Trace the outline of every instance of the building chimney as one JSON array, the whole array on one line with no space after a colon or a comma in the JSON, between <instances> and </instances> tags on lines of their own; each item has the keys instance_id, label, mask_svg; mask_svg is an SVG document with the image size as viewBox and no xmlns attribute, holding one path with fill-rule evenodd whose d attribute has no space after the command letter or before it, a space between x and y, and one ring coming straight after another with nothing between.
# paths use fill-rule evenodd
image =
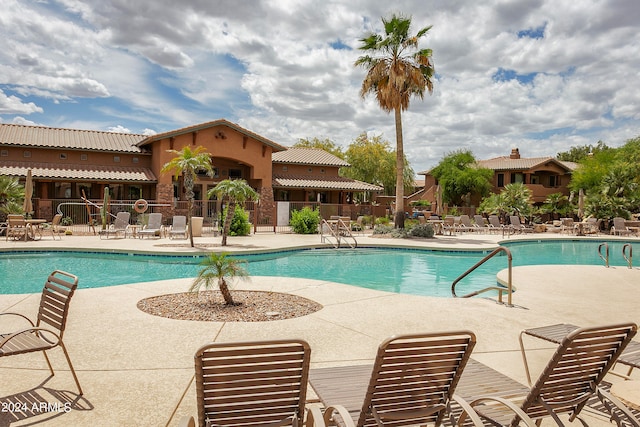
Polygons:
<instances>
[{"instance_id":1,"label":"building chimney","mask_svg":"<svg viewBox=\"0 0 640 427\"><path fill-rule=\"evenodd\" d=\"M519 150L518 148L513 148L510 155L510 159L520 159L520 155Z\"/></svg>"}]
</instances>

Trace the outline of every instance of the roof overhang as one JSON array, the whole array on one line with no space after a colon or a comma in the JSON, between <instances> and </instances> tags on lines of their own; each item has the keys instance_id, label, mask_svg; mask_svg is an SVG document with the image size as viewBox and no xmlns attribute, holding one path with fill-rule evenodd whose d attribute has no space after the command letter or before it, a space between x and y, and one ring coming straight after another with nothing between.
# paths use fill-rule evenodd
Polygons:
<instances>
[{"instance_id":1,"label":"roof overhang","mask_svg":"<svg viewBox=\"0 0 640 427\"><path fill-rule=\"evenodd\" d=\"M7 162L0 162L0 174L10 176L21 177L25 176L30 168L34 179L82 181L113 182L131 182L152 184L157 182L157 178L150 169L141 167L130 167L87 165L66 165L43 163Z\"/></svg>"},{"instance_id":2,"label":"roof overhang","mask_svg":"<svg viewBox=\"0 0 640 427\"><path fill-rule=\"evenodd\" d=\"M341 177L324 178L322 177L304 177L282 176L273 176L273 188L299 189L320 190L353 191L364 191L381 192L385 189L383 187L347 178Z\"/></svg>"}]
</instances>

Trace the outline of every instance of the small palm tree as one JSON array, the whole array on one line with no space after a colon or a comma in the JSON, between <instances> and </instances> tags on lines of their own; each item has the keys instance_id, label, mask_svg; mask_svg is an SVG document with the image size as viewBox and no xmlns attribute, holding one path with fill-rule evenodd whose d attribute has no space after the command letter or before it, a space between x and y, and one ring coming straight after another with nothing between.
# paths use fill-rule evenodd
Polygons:
<instances>
[{"instance_id":1,"label":"small palm tree","mask_svg":"<svg viewBox=\"0 0 640 427\"><path fill-rule=\"evenodd\" d=\"M379 106L386 112L394 112L396 128L396 207L395 224L396 228L404 228L404 172L405 160L403 146L401 111L408 109L411 96L416 95L423 99L425 90L432 94L433 88L432 79L435 73L432 61L432 49L418 49L420 38L426 35L432 26L423 28L415 35L410 35L411 19L394 15L389 19L382 18L385 35L373 33L362 39L360 49L366 52L365 56L359 57L354 65L365 67L367 71L360 93L363 98L369 93L375 93Z\"/></svg>"},{"instance_id":2,"label":"small palm tree","mask_svg":"<svg viewBox=\"0 0 640 427\"><path fill-rule=\"evenodd\" d=\"M236 206L238 203L243 204L249 200L259 200L259 195L254 189L250 187L246 181L242 180L222 180L215 187L208 191L207 196L209 199L215 195L222 199L227 198L229 201L227 208L227 213L224 219L224 223L222 233L222 246L226 246L228 236Z\"/></svg>"},{"instance_id":3,"label":"small palm tree","mask_svg":"<svg viewBox=\"0 0 640 427\"><path fill-rule=\"evenodd\" d=\"M2 175L4 176L0 176L0 212L5 214L22 213L22 205L24 198L24 187L19 183L18 179Z\"/></svg>"},{"instance_id":4,"label":"small palm tree","mask_svg":"<svg viewBox=\"0 0 640 427\"><path fill-rule=\"evenodd\" d=\"M204 267L199 271L198 275L189 289L190 292L196 292L202 287L208 290L214 287L214 283L216 280L219 289L225 301L225 305L236 305L226 282L226 278L232 279L237 278L243 279L248 277L248 271L241 265L248 262L245 260L241 260L228 257L229 253L211 253L199 264Z\"/></svg>"},{"instance_id":5,"label":"small palm tree","mask_svg":"<svg viewBox=\"0 0 640 427\"><path fill-rule=\"evenodd\" d=\"M161 170L162 173L173 172L176 179L182 174L188 205L188 212L187 216L188 222L188 228L191 247L194 247L193 235L191 223L192 222L194 198L195 195L193 190L196 173L200 170L204 170L209 176L213 175L213 167L211 161L211 155L205 151L204 147L199 146L192 150L189 146L185 146L182 150L168 150L166 151L175 154L174 158L163 166Z\"/></svg>"}]
</instances>

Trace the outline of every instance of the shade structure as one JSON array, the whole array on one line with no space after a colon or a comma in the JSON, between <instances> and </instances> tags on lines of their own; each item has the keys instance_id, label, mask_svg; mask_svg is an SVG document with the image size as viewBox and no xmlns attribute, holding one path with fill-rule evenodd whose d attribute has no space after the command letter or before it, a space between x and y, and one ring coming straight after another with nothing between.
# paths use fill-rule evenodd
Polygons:
<instances>
[{"instance_id":1,"label":"shade structure","mask_svg":"<svg viewBox=\"0 0 640 427\"><path fill-rule=\"evenodd\" d=\"M23 209L24 213L29 214L33 213L33 206L32 202L33 192L33 184L32 173L31 169L28 168L25 183L25 194L24 198Z\"/></svg>"}]
</instances>

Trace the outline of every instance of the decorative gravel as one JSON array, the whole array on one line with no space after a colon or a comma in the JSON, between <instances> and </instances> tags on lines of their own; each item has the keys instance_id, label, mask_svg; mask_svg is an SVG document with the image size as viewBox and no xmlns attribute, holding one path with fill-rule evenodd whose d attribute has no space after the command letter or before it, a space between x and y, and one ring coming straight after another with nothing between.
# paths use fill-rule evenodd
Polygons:
<instances>
[{"instance_id":1,"label":"decorative gravel","mask_svg":"<svg viewBox=\"0 0 640 427\"><path fill-rule=\"evenodd\" d=\"M139 301L137 307L142 311L152 315L173 319L182 320L229 322L253 322L289 319L304 316L315 312L321 309L322 305L308 299L298 296L284 293L257 291L243 291L233 290L231 296L237 305L231 306L226 305L220 291L208 291L168 294L147 298Z\"/></svg>"}]
</instances>

